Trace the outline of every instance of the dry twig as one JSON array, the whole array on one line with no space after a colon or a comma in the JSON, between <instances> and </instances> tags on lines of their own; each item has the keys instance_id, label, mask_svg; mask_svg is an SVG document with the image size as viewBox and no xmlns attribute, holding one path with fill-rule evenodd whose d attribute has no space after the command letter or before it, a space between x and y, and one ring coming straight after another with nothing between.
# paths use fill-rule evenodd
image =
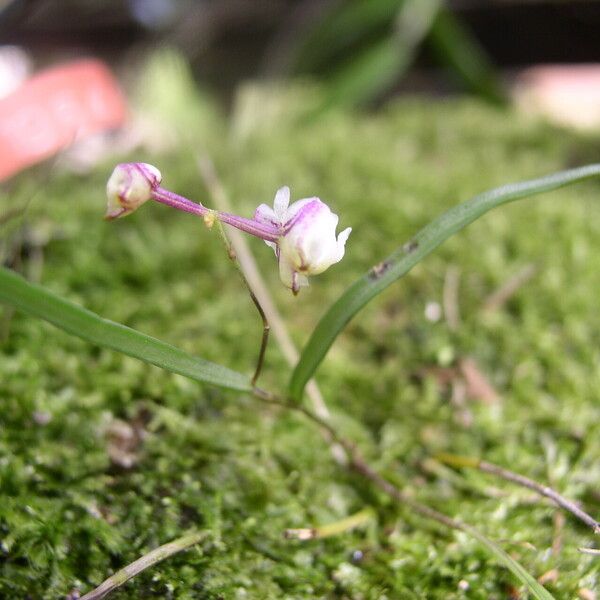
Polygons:
<instances>
[{"instance_id":1,"label":"dry twig","mask_svg":"<svg viewBox=\"0 0 600 600\"><path fill-rule=\"evenodd\" d=\"M318 527L294 529L287 529L284 533L284 537L288 539L297 539L303 541L331 537L343 533L372 521L374 514L371 508L365 508L359 512L339 521Z\"/></svg>"},{"instance_id":2,"label":"dry twig","mask_svg":"<svg viewBox=\"0 0 600 600\"><path fill-rule=\"evenodd\" d=\"M80 600L100 600L138 574L145 570L170 557L199 543L207 534L203 532L200 532L187 535L177 539L172 542L165 544L151 551L108 578L98 587L84 595Z\"/></svg>"},{"instance_id":3,"label":"dry twig","mask_svg":"<svg viewBox=\"0 0 600 600\"><path fill-rule=\"evenodd\" d=\"M584 511L574 502L566 498L550 487L539 483L524 476L494 464L474 458L459 456L451 454L442 453L435 456L437 459L446 464L458 467L462 467L475 468L483 472L494 475L527 488L549 499L562 508L570 513L593 530L595 534L600 534L600 523L594 519Z\"/></svg>"},{"instance_id":4,"label":"dry twig","mask_svg":"<svg viewBox=\"0 0 600 600\"><path fill-rule=\"evenodd\" d=\"M460 269L455 266L451 266L447 269L444 281L443 296L443 307L444 313L449 329L453 331L457 330L460 325L460 315L458 301L458 294L460 279Z\"/></svg>"},{"instance_id":5,"label":"dry twig","mask_svg":"<svg viewBox=\"0 0 600 600\"><path fill-rule=\"evenodd\" d=\"M519 271L512 277L506 281L503 285L487 297L482 306L482 310L486 312L491 312L499 309L525 284L535 276L537 272L537 267L533 264L528 264Z\"/></svg>"},{"instance_id":6,"label":"dry twig","mask_svg":"<svg viewBox=\"0 0 600 600\"><path fill-rule=\"evenodd\" d=\"M587 554L596 556L600 556L600 549L592 548L581 547L577 549L579 550L578 551L584 554Z\"/></svg>"}]
</instances>

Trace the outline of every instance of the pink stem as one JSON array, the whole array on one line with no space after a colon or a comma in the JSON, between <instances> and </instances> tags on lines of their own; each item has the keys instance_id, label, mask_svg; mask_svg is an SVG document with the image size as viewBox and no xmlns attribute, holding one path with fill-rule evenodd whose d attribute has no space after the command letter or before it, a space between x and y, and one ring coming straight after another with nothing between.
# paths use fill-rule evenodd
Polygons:
<instances>
[{"instance_id":1,"label":"pink stem","mask_svg":"<svg viewBox=\"0 0 600 600\"><path fill-rule=\"evenodd\" d=\"M181 211L188 212L202 217L208 214L210 211L201 204L196 203L184 197L178 195L166 189L159 187L153 188L152 195L153 199L161 203Z\"/></svg>"},{"instance_id":2,"label":"pink stem","mask_svg":"<svg viewBox=\"0 0 600 600\"><path fill-rule=\"evenodd\" d=\"M264 224L254 220L223 212L217 211L218 218L223 222L264 240L274 242L278 240L281 234L278 228Z\"/></svg>"},{"instance_id":3,"label":"pink stem","mask_svg":"<svg viewBox=\"0 0 600 600\"><path fill-rule=\"evenodd\" d=\"M219 220L236 228L267 241L276 242L281 234L278 228L267 225L254 220L227 213L216 211L211 211L201 204L192 201L161 187L157 186L152 193L153 199L161 203L176 209L203 217L209 213L214 212Z\"/></svg>"}]
</instances>

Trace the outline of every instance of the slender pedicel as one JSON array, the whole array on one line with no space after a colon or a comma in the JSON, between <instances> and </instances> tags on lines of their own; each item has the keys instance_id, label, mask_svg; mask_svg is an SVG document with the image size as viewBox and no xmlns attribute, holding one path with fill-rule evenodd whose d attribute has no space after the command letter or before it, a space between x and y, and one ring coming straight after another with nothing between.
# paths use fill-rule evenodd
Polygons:
<instances>
[{"instance_id":1,"label":"slender pedicel","mask_svg":"<svg viewBox=\"0 0 600 600\"><path fill-rule=\"evenodd\" d=\"M221 221L269 242L276 242L281 235L279 227L231 214L210 210L204 206L159 186L162 179L160 171L151 165L143 163L127 163L117 165L107 184L108 207L105 217L110 220L128 215L144 203L151 199L176 209L203 217L213 215Z\"/></svg>"},{"instance_id":2,"label":"slender pedicel","mask_svg":"<svg viewBox=\"0 0 600 600\"><path fill-rule=\"evenodd\" d=\"M194 202L164 188L157 186L151 193L151 198L156 201L176 209L203 217L213 215L222 222L230 225L266 241L276 242L281 235L279 228L269 225L264 224L254 220L222 212L209 209L199 203Z\"/></svg>"}]
</instances>

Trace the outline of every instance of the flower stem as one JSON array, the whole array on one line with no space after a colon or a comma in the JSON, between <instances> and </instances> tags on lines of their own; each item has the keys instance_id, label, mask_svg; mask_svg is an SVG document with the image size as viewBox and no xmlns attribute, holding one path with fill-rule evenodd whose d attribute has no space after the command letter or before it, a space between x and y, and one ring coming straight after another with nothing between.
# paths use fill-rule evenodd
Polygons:
<instances>
[{"instance_id":1,"label":"flower stem","mask_svg":"<svg viewBox=\"0 0 600 600\"><path fill-rule=\"evenodd\" d=\"M186 198L161 187L156 187L152 193L152 198L156 201L176 209L203 217L209 213L209 210L200 203L196 203Z\"/></svg>"},{"instance_id":2,"label":"flower stem","mask_svg":"<svg viewBox=\"0 0 600 600\"><path fill-rule=\"evenodd\" d=\"M113 575L105 580L102 584L83 596L80 600L100 600L113 591L141 572L172 556L177 553L187 549L200 542L206 536L206 532L199 532L186 535L171 542L163 545L151 551L117 572Z\"/></svg>"},{"instance_id":3,"label":"flower stem","mask_svg":"<svg viewBox=\"0 0 600 600\"><path fill-rule=\"evenodd\" d=\"M275 242L280 238L280 233L278 229L264 224L254 220L224 212L214 211L207 208L200 203L196 203L186 198L159 186L152 190L152 198L156 201L176 209L203 217L213 213L223 222L262 239L268 241Z\"/></svg>"},{"instance_id":4,"label":"flower stem","mask_svg":"<svg viewBox=\"0 0 600 600\"><path fill-rule=\"evenodd\" d=\"M485 473L491 474L534 491L540 495L550 499L557 505L570 513L593 530L595 534L600 534L600 523L593 518L584 511L574 502L566 498L550 487L539 483L524 476L494 464L475 458L443 453L435 456L439 461L452 466L459 467L475 468Z\"/></svg>"},{"instance_id":5,"label":"flower stem","mask_svg":"<svg viewBox=\"0 0 600 600\"><path fill-rule=\"evenodd\" d=\"M255 371L251 381L252 386L254 387L260 375L263 365L269 338L270 327L265 313L259 301L253 291L237 259L236 252L228 238L221 222L220 217L223 213L215 213L217 228L226 250L229 258L233 263L249 293L252 300L261 318L263 326L263 332L259 354Z\"/></svg>"}]
</instances>

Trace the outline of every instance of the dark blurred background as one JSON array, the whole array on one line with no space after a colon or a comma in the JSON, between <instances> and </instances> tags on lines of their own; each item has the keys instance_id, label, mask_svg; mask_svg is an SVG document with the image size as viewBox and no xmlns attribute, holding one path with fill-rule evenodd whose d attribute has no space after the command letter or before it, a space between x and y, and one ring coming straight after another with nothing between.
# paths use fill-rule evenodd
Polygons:
<instances>
[{"instance_id":1,"label":"dark blurred background","mask_svg":"<svg viewBox=\"0 0 600 600\"><path fill-rule=\"evenodd\" d=\"M78 55L97 55L117 67L131 54L153 45L177 46L189 60L196 78L206 83L227 102L239 82L251 78L278 78L309 74L330 85L330 104L370 104L399 91L425 91L438 94L466 90L500 103L505 95L499 80L523 67L543 63L600 63L600 1L484 0L310 0L5 0L0 2L0 43L21 46L31 52L36 68Z\"/></svg>"}]
</instances>

